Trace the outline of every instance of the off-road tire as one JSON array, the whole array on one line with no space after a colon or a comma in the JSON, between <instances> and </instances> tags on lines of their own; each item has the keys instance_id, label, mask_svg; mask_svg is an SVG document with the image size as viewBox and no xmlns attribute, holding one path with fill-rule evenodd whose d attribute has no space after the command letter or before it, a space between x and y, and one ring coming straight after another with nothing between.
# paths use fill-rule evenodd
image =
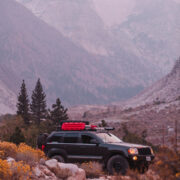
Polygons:
<instances>
[{"instance_id":1,"label":"off-road tire","mask_svg":"<svg viewBox=\"0 0 180 180\"><path fill-rule=\"evenodd\" d=\"M110 172L108 173L112 175L113 174L117 174L115 173L125 175L129 167L128 161L122 156L120 155L115 155L113 156L108 160L107 165L107 171Z\"/></svg>"},{"instance_id":2,"label":"off-road tire","mask_svg":"<svg viewBox=\"0 0 180 180\"><path fill-rule=\"evenodd\" d=\"M143 174L147 172L148 170L148 166L144 166L146 165L138 167L138 172L141 174Z\"/></svg>"},{"instance_id":3,"label":"off-road tire","mask_svg":"<svg viewBox=\"0 0 180 180\"><path fill-rule=\"evenodd\" d=\"M58 162L65 163L65 160L63 156L59 155L54 155L56 156L51 157L51 159L56 159Z\"/></svg>"}]
</instances>

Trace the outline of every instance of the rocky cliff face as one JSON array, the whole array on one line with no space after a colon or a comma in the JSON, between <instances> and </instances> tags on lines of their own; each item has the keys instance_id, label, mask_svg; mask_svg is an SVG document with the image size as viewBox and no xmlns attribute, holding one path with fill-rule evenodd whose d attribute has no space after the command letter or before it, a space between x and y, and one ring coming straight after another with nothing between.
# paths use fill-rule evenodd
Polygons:
<instances>
[{"instance_id":1,"label":"rocky cliff face","mask_svg":"<svg viewBox=\"0 0 180 180\"><path fill-rule=\"evenodd\" d=\"M151 86L135 97L128 101L127 100L127 104L131 105L136 106L149 103L167 103L175 101L179 99L180 99L180 57L176 62L171 72L163 78L155 83Z\"/></svg>"},{"instance_id":2,"label":"rocky cliff face","mask_svg":"<svg viewBox=\"0 0 180 180\"><path fill-rule=\"evenodd\" d=\"M123 46L127 46L127 49L131 49L137 56L145 59L147 64L149 62L155 66L153 67L158 67L160 71L167 73L172 67L175 59L179 56L180 40L180 23L178 18L180 15L180 4L175 2L171 0L164 0L166 1L160 0L157 1L155 0L140 1L137 1L134 7L133 12L128 18L127 20L120 24L115 26L113 32L115 33L119 40L123 40Z\"/></svg>"},{"instance_id":3,"label":"rocky cliff face","mask_svg":"<svg viewBox=\"0 0 180 180\"><path fill-rule=\"evenodd\" d=\"M9 90L9 89L0 79L0 115L3 114L9 113L13 113L17 110L15 110L16 99L16 95L13 91Z\"/></svg>"}]
</instances>

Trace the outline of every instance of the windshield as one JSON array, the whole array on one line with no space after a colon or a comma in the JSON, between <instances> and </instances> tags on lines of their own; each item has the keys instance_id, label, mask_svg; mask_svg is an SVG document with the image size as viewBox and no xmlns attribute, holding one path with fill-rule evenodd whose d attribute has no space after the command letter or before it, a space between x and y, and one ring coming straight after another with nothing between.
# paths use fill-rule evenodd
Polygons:
<instances>
[{"instance_id":1,"label":"windshield","mask_svg":"<svg viewBox=\"0 0 180 180\"><path fill-rule=\"evenodd\" d=\"M97 133L96 135L104 141L102 142L109 143L118 143L123 141L119 139L119 138L112 134L108 133Z\"/></svg>"}]
</instances>

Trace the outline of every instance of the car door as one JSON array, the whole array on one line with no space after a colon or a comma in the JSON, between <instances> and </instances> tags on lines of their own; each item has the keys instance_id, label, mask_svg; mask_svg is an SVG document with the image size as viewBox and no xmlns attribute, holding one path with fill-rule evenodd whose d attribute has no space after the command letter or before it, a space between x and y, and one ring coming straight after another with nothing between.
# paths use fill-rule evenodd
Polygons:
<instances>
[{"instance_id":1,"label":"car door","mask_svg":"<svg viewBox=\"0 0 180 180\"><path fill-rule=\"evenodd\" d=\"M64 138L63 142L65 151L66 149L68 159L76 159L77 157L78 154L79 156L79 148L80 134L77 132L67 132L69 133L64 133Z\"/></svg>"},{"instance_id":2,"label":"car door","mask_svg":"<svg viewBox=\"0 0 180 180\"><path fill-rule=\"evenodd\" d=\"M102 153L102 149L99 145L99 142L93 134L87 133L81 133L81 142L79 148L79 154L81 159L86 160L102 160L103 156ZM92 140L96 141L98 143L92 143Z\"/></svg>"}]
</instances>

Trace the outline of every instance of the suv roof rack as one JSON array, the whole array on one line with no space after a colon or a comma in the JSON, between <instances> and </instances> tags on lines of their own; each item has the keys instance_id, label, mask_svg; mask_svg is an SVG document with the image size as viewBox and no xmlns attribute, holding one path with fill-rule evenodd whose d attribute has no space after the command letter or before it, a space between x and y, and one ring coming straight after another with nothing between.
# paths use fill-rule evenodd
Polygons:
<instances>
[{"instance_id":1,"label":"suv roof rack","mask_svg":"<svg viewBox=\"0 0 180 180\"><path fill-rule=\"evenodd\" d=\"M113 130L116 128L110 127L98 127L95 125L90 125L88 121L61 121L60 126L59 128L58 126L58 130L63 131L102 131L106 130L105 131Z\"/></svg>"}]
</instances>

